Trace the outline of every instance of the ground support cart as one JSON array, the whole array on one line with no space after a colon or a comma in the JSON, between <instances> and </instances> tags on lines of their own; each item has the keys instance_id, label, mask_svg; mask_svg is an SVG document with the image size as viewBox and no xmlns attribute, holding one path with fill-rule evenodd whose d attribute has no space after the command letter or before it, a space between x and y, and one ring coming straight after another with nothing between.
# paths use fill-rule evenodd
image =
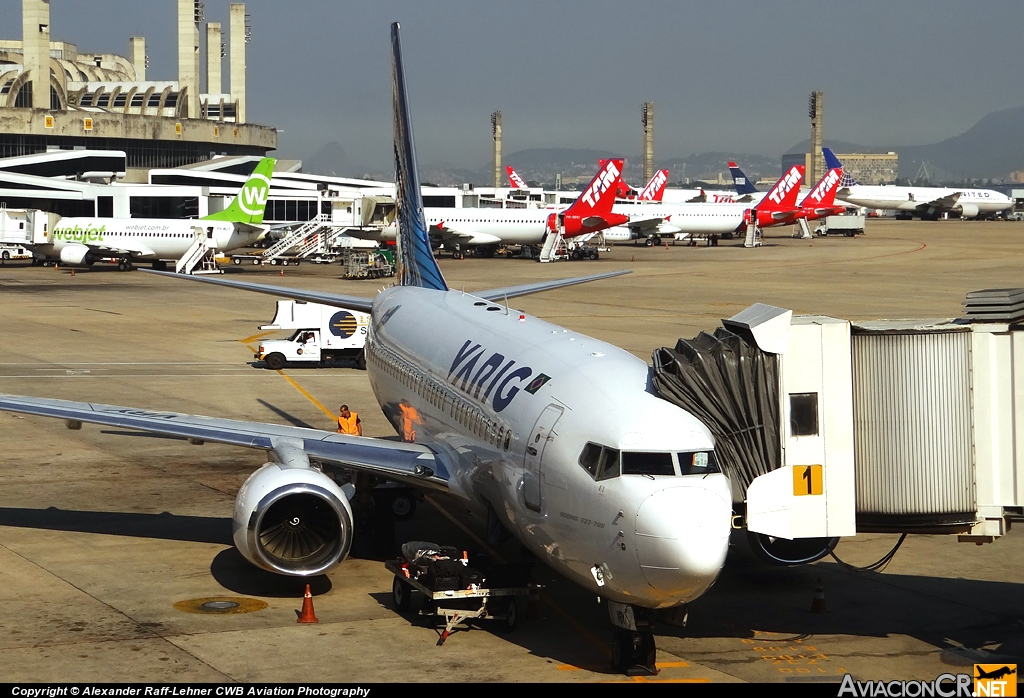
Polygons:
<instances>
[{"instance_id":1,"label":"ground support cart","mask_svg":"<svg viewBox=\"0 0 1024 698\"><path fill-rule=\"evenodd\" d=\"M414 589L422 595L424 602L417 614L427 618L435 628L444 625L436 644L440 647L456 627L480 619L493 619L502 621L505 631L512 631L518 624L522 610L520 604L524 601L537 599L536 593L527 586L501 587L486 587L487 578L464 562L466 557L454 561L466 569L470 578L477 576L482 584L471 584L466 588L455 589L438 587L452 585L447 581L451 578L426 573L423 566L415 565L404 557L384 562L386 569L395 575L392 590L392 599L396 609L400 612L410 611Z\"/></svg>"}]
</instances>

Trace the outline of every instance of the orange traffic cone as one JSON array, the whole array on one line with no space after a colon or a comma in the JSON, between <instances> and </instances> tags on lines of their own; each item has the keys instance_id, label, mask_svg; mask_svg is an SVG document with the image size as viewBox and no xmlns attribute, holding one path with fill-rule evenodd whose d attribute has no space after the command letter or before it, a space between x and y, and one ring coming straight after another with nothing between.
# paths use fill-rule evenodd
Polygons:
<instances>
[{"instance_id":1,"label":"orange traffic cone","mask_svg":"<svg viewBox=\"0 0 1024 698\"><path fill-rule=\"evenodd\" d=\"M284 269L280 270L279 275L282 276L284 275L284 270L282 270Z\"/></svg>"},{"instance_id":2,"label":"orange traffic cone","mask_svg":"<svg viewBox=\"0 0 1024 698\"><path fill-rule=\"evenodd\" d=\"M315 614L313 604L311 592L309 583L307 584L305 590L301 612L298 618L297 622L301 624L314 624L320 622Z\"/></svg>"},{"instance_id":3,"label":"orange traffic cone","mask_svg":"<svg viewBox=\"0 0 1024 698\"><path fill-rule=\"evenodd\" d=\"M634 254L631 258L631 262L635 262L635 256Z\"/></svg>"},{"instance_id":4,"label":"orange traffic cone","mask_svg":"<svg viewBox=\"0 0 1024 698\"><path fill-rule=\"evenodd\" d=\"M812 601L811 610L812 613L823 613L827 612L827 608L822 579L820 576L817 578L814 596Z\"/></svg>"},{"instance_id":5,"label":"orange traffic cone","mask_svg":"<svg viewBox=\"0 0 1024 698\"><path fill-rule=\"evenodd\" d=\"M71 272L71 276L74 277L75 275L75 269L72 269Z\"/></svg>"}]
</instances>

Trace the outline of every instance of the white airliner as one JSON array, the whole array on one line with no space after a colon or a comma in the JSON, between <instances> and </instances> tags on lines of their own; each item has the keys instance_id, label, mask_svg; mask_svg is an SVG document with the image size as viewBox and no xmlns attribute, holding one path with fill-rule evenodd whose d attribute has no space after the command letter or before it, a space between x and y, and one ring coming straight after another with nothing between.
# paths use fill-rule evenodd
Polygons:
<instances>
[{"instance_id":1,"label":"white airliner","mask_svg":"<svg viewBox=\"0 0 1024 698\"><path fill-rule=\"evenodd\" d=\"M927 220L937 220L947 212L963 218L982 218L1011 208L1014 202L1009 196L990 189L977 189L963 188L859 185L850 175L845 174L841 183L842 188L837 192L837 198L851 205L873 209L899 211ZM841 164L829 148L823 148L827 169L842 168Z\"/></svg>"},{"instance_id":2,"label":"white airliner","mask_svg":"<svg viewBox=\"0 0 1024 698\"><path fill-rule=\"evenodd\" d=\"M601 160L598 172L574 202L569 207L508 209L484 208L425 208L425 218L431 241L436 247L442 244L458 258L464 257L466 247L479 247L485 255L494 253L498 245L542 245L547 233L560 229L566 238L591 234L627 221L626 215L612 213L616 193L621 183L621 173L624 163L623 159ZM394 240L399 229L397 220L392 225L371 234L383 240Z\"/></svg>"},{"instance_id":3,"label":"white airliner","mask_svg":"<svg viewBox=\"0 0 1024 698\"><path fill-rule=\"evenodd\" d=\"M472 294L448 288L433 257L422 207L397 22L392 28L400 284L370 299L210 278L169 275L372 313L366 343L367 375L383 411L407 443L295 427L41 398L0 396L0 409L66 419L72 429L89 422L266 450L272 460L254 473L240 489L234 509L234 542L244 557L261 568L288 575L317 575L331 569L347 556L353 536L352 485L339 486L323 470L342 467L452 494L483 521L492 516L547 565L609 602L610 617L620 628L613 645L615 662L621 669L635 663L654 670L654 639L648 623L651 609L681 607L704 593L716 579L727 555L732 500L729 482L718 467L711 433L694 416L654 394L648 365L622 349L510 309L504 299L623 273L535 283ZM396 601L409 591L403 578L394 579Z\"/></svg>"},{"instance_id":4,"label":"white airliner","mask_svg":"<svg viewBox=\"0 0 1024 698\"><path fill-rule=\"evenodd\" d=\"M266 230L261 226L275 160L265 157L258 164L237 195L224 210L198 219L180 219L104 218L88 217L62 218L54 227L49 243L33 247L36 254L49 258L59 258L65 265L90 266L99 259L117 258L119 269L128 271L136 261L151 261L155 269L166 269L166 260L179 260L200 236L209 240L211 247L223 252L252 244Z\"/></svg>"},{"instance_id":5,"label":"white airliner","mask_svg":"<svg viewBox=\"0 0 1024 698\"><path fill-rule=\"evenodd\" d=\"M667 204L648 203L641 207L617 204L612 211L616 213L623 213L629 216L629 222L604 231L605 239L614 242L643 239L648 246L660 244L661 236L730 235L740 231L746 224L747 211L757 209L758 223L761 228L791 222L803 173L803 166L797 165L790 168L758 202L724 203L711 203L707 202Z\"/></svg>"}]
</instances>

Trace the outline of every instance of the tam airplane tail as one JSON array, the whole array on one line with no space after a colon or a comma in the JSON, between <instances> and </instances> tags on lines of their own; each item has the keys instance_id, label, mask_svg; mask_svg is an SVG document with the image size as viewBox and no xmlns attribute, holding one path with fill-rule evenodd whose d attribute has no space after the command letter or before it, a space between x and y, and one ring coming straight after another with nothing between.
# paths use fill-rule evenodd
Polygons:
<instances>
[{"instance_id":1,"label":"tam airplane tail","mask_svg":"<svg viewBox=\"0 0 1024 698\"><path fill-rule=\"evenodd\" d=\"M624 164L624 159L603 160L601 168L574 203L558 216L565 238L595 232L628 222L628 216L612 213L612 207L622 181L621 174Z\"/></svg>"},{"instance_id":2,"label":"tam airplane tail","mask_svg":"<svg viewBox=\"0 0 1024 698\"><path fill-rule=\"evenodd\" d=\"M625 199L630 199L636 197L636 191L631 188L624 180L620 179L616 189L616 198ZM599 162L599 168L604 168L612 159L601 159ZM623 166L619 166L620 172L624 167L624 159L623 161Z\"/></svg>"},{"instance_id":3,"label":"tam airplane tail","mask_svg":"<svg viewBox=\"0 0 1024 698\"><path fill-rule=\"evenodd\" d=\"M800 208L828 208L834 206L836 194L843 176L843 171L841 166L830 168L821 179L811 190L801 203Z\"/></svg>"},{"instance_id":4,"label":"tam airplane tail","mask_svg":"<svg viewBox=\"0 0 1024 698\"><path fill-rule=\"evenodd\" d=\"M669 174L669 170L659 170L652 178L640 193L638 199L645 201L662 201Z\"/></svg>"},{"instance_id":5,"label":"tam airplane tail","mask_svg":"<svg viewBox=\"0 0 1024 698\"><path fill-rule=\"evenodd\" d=\"M797 198L805 169L803 165L795 165L785 172L756 207L760 211L776 212L793 210L797 208Z\"/></svg>"},{"instance_id":6,"label":"tam airplane tail","mask_svg":"<svg viewBox=\"0 0 1024 698\"><path fill-rule=\"evenodd\" d=\"M734 181L734 186L738 195L742 196L759 192L735 162L729 162L728 165Z\"/></svg>"},{"instance_id":7,"label":"tam airplane tail","mask_svg":"<svg viewBox=\"0 0 1024 698\"><path fill-rule=\"evenodd\" d=\"M517 189L524 189L528 188L527 182L510 166L506 166L506 171L512 188Z\"/></svg>"}]
</instances>

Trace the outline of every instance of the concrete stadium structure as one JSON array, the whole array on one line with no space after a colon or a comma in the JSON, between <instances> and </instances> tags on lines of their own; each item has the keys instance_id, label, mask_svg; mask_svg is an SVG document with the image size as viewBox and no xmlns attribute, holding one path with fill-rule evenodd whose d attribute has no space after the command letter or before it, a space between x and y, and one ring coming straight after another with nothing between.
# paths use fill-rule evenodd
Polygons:
<instances>
[{"instance_id":1,"label":"concrete stadium structure","mask_svg":"<svg viewBox=\"0 0 1024 698\"><path fill-rule=\"evenodd\" d=\"M73 43L51 40L49 0L22 0L22 40L0 40L0 157L26 156L51 150L89 149L122 151L127 155L128 178L134 169L180 166L205 161L216 155L262 156L277 147L277 131L271 127L245 123L245 46L249 33L244 3L230 5L230 85L227 92L222 92L220 23L207 24L207 92L200 93L200 58L199 25L203 22L202 5L194 0L177 0L178 30L178 80L147 80L144 37L131 37L129 57L108 53L82 54ZM136 181L145 181L145 174L139 173Z\"/></svg>"}]
</instances>

